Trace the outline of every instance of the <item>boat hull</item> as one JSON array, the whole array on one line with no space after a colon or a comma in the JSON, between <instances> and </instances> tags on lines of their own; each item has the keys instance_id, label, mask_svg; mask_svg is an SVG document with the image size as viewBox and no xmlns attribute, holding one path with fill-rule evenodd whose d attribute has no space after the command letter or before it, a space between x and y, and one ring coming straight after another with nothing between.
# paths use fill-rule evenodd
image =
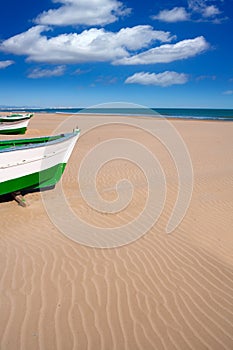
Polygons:
<instances>
[{"instance_id":1,"label":"boat hull","mask_svg":"<svg viewBox=\"0 0 233 350\"><path fill-rule=\"evenodd\" d=\"M24 119L26 120L8 121L0 121L0 134L23 134L26 132L28 124L30 119Z\"/></svg>"},{"instance_id":2,"label":"boat hull","mask_svg":"<svg viewBox=\"0 0 233 350\"><path fill-rule=\"evenodd\" d=\"M44 145L42 144L34 145L31 149L29 145L25 148L19 147L12 151L0 151L0 195L25 190L40 189L53 186L60 180L72 151L79 136L79 131L71 134L64 135L64 137L56 141L48 142Z\"/></svg>"},{"instance_id":3,"label":"boat hull","mask_svg":"<svg viewBox=\"0 0 233 350\"><path fill-rule=\"evenodd\" d=\"M66 163L61 163L57 165L39 172L36 172L31 174L25 175L21 177L5 181L0 183L0 195L2 195L19 191L41 189L50 187L54 187L61 177L65 169Z\"/></svg>"}]
</instances>

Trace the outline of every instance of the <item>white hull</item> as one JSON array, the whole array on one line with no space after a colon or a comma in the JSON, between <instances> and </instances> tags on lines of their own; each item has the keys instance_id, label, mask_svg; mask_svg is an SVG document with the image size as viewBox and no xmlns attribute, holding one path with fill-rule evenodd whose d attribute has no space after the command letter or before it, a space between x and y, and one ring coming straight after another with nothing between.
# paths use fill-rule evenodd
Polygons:
<instances>
[{"instance_id":1,"label":"white hull","mask_svg":"<svg viewBox=\"0 0 233 350\"><path fill-rule=\"evenodd\" d=\"M7 131L19 129L27 128L28 124L30 120L30 119L23 120L18 121L14 121L14 119L12 119L12 122L0 122L0 131Z\"/></svg>"},{"instance_id":2,"label":"white hull","mask_svg":"<svg viewBox=\"0 0 233 350\"><path fill-rule=\"evenodd\" d=\"M13 151L0 151L0 182L4 182L9 180L21 178L21 177L35 173L37 173L50 168L58 164L67 163L70 156L77 140L79 136L79 133L76 133L74 137L66 138L59 142L53 142L44 146L32 146L32 148L29 146L21 150L19 146Z\"/></svg>"}]
</instances>

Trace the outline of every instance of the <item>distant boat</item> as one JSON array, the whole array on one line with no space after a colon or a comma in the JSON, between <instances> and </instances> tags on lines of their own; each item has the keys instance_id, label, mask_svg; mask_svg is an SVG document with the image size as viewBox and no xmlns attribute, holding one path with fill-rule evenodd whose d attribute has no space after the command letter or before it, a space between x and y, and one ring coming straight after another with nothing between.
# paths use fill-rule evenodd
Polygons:
<instances>
[{"instance_id":1,"label":"distant boat","mask_svg":"<svg viewBox=\"0 0 233 350\"><path fill-rule=\"evenodd\" d=\"M41 189L41 188L54 186L60 180L80 133L80 129L75 129L72 133L68 133L54 136L49 136L34 138L11 140L4 140L0 141L0 195L6 194L29 189Z\"/></svg>"},{"instance_id":2,"label":"distant boat","mask_svg":"<svg viewBox=\"0 0 233 350\"><path fill-rule=\"evenodd\" d=\"M6 116L7 118L16 119L20 119L29 118L29 119L35 114L33 113L11 113L11 114Z\"/></svg>"},{"instance_id":3,"label":"distant boat","mask_svg":"<svg viewBox=\"0 0 233 350\"><path fill-rule=\"evenodd\" d=\"M28 124L30 120L33 115L32 113L16 113L18 114L13 114L5 116L0 116L0 134L23 134L26 132Z\"/></svg>"}]
</instances>

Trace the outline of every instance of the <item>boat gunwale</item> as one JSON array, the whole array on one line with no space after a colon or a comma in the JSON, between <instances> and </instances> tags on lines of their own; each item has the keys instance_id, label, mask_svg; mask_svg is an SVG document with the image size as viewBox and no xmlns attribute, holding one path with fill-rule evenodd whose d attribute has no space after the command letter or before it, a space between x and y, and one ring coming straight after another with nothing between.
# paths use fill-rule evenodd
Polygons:
<instances>
[{"instance_id":1,"label":"boat gunwale","mask_svg":"<svg viewBox=\"0 0 233 350\"><path fill-rule=\"evenodd\" d=\"M44 136L36 138L19 139L15 140L0 140L0 153L4 153L9 152L21 150L38 148L41 147L45 147L63 142L72 138L80 134L80 129L75 129L73 132L69 133L63 133L58 135L50 136ZM9 147L6 147L1 149L1 146L7 145L9 142ZM23 144L24 142L25 144L21 146L17 146L17 144ZM15 142L15 145L12 144Z\"/></svg>"},{"instance_id":2,"label":"boat gunwale","mask_svg":"<svg viewBox=\"0 0 233 350\"><path fill-rule=\"evenodd\" d=\"M9 115L7 115L7 117L11 117L9 118L18 116L21 117L19 116L23 117L26 116L27 117L31 117L35 114L31 113L13 113Z\"/></svg>"}]
</instances>

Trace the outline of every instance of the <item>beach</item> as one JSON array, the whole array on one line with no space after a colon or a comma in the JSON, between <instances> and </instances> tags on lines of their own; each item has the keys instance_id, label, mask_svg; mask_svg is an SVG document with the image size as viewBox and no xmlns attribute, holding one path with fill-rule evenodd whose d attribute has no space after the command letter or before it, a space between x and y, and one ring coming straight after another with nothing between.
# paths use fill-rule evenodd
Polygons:
<instances>
[{"instance_id":1,"label":"beach","mask_svg":"<svg viewBox=\"0 0 233 350\"><path fill-rule=\"evenodd\" d=\"M142 168L127 159L115 158L107 162L99 171L96 181L96 189L105 201L111 202L118 199L115 184L125 178L133 184L132 200L121 211L108 213L100 212L89 206L82 194L89 195L92 182L92 173L87 171L81 187L77 174L81 163L98 144L114 140L132 140L137 144L143 144L143 151L156 154L166 179L166 196L164 205L156 221L146 232L120 246L99 247L78 243L79 233L76 241L65 234L52 221L43 198L56 201L56 190L51 190L47 193L33 192L25 195L28 206L23 208L10 198L2 200L0 204L1 225L0 230L0 350L54 349L103 350L115 349L172 350L207 350L233 349L233 142L233 122L218 121L170 120L171 125L178 133L186 146L191 159L193 175L191 199L183 218L170 234L165 231L175 205L179 188L176 165L162 143L143 129L144 119L138 117L141 121L141 128L135 123L117 121L110 123L107 115L101 124L99 117L80 115L67 122L71 117L64 114L43 114L37 113L31 120L26 134L18 137L31 137L50 134L56 131L71 131L70 127L80 127L81 134L65 170L61 183L67 201L74 214L93 227L104 230L108 228L122 227L122 232L127 229L127 224L142 212L148 198L147 179ZM163 125L157 119L149 118L151 129L163 132ZM159 191L160 180L151 183ZM153 167L149 167L149 178L153 179ZM1 139L17 137L2 135ZM181 183L186 186L185 174ZM122 190L123 202L126 191ZM68 220L64 214L64 221Z\"/></svg>"}]
</instances>

